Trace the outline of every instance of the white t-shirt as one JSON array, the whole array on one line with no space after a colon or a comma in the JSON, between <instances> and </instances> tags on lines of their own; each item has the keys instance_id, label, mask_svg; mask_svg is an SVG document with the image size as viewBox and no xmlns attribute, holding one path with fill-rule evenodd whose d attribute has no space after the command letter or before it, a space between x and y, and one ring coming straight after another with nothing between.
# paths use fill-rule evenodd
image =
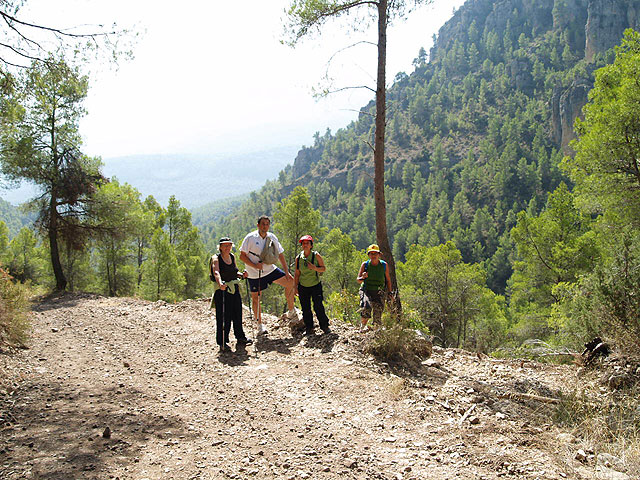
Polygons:
<instances>
[{"instance_id":1,"label":"white t-shirt","mask_svg":"<svg viewBox=\"0 0 640 480\"><path fill-rule=\"evenodd\" d=\"M245 252L250 261L257 263L259 262L259 257L265 246L267 237L263 238L259 235L258 230L256 230L244 236L245 237L240 248L241 252ZM250 265L246 263L245 267L248 274L249 278L258 280L259 276L264 277L276 269L276 265L264 264L261 275L258 270L254 268ZM271 238L276 247L276 251L280 254L285 251L274 234L270 232L267 232L267 236Z\"/></svg>"}]
</instances>

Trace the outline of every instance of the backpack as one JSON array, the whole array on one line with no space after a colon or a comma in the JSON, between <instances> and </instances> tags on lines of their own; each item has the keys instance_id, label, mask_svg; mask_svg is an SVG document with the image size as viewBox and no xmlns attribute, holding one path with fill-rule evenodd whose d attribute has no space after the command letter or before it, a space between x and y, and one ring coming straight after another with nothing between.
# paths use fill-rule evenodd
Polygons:
<instances>
[{"instance_id":1,"label":"backpack","mask_svg":"<svg viewBox=\"0 0 640 480\"><path fill-rule=\"evenodd\" d=\"M365 261L364 270L366 273L368 270L369 265L371 261L369 260ZM381 260L381 262L384 268L384 271L386 274L387 264L386 262ZM386 275L385 276L385 285L387 284ZM364 286L364 283L363 284Z\"/></svg>"},{"instance_id":2,"label":"backpack","mask_svg":"<svg viewBox=\"0 0 640 480\"><path fill-rule=\"evenodd\" d=\"M295 268L299 270L299 259L303 256L303 252L301 252L296 256L295 261ZM317 266L315 262L316 251L312 250L311 255L311 263L312 263ZM319 275L321 275L325 272L319 272L315 271L316 276L319 280Z\"/></svg>"},{"instance_id":3,"label":"backpack","mask_svg":"<svg viewBox=\"0 0 640 480\"><path fill-rule=\"evenodd\" d=\"M367 272L370 262L370 260L368 260L365 262L365 266L364 271ZM386 272L387 263L383 261L380 262L383 264L384 270ZM385 280L386 282L386 277Z\"/></svg>"},{"instance_id":4,"label":"backpack","mask_svg":"<svg viewBox=\"0 0 640 480\"><path fill-rule=\"evenodd\" d=\"M272 239L270 235L267 235L266 242L261 254L260 255L260 259L262 263L269 264L276 264L279 259L279 255L276 249L276 246Z\"/></svg>"}]
</instances>

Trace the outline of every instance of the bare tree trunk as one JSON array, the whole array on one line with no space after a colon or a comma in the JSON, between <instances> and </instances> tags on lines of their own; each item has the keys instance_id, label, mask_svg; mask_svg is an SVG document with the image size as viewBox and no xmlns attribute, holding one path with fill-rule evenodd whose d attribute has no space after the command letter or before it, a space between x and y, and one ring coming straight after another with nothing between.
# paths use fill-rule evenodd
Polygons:
<instances>
[{"instance_id":1,"label":"bare tree trunk","mask_svg":"<svg viewBox=\"0 0 640 480\"><path fill-rule=\"evenodd\" d=\"M58 215L56 203L55 192L52 191L50 202L49 222L48 231L52 267L56 281L56 290L63 291L66 289L67 283L60 259L57 237L58 229Z\"/></svg>"},{"instance_id":2,"label":"bare tree trunk","mask_svg":"<svg viewBox=\"0 0 640 480\"><path fill-rule=\"evenodd\" d=\"M137 287L140 287L142 280L142 268L141 268L143 260L143 255L144 243L142 239L138 239L138 247L137 254L138 268Z\"/></svg>"},{"instance_id":3,"label":"bare tree trunk","mask_svg":"<svg viewBox=\"0 0 640 480\"><path fill-rule=\"evenodd\" d=\"M376 239L381 250L383 259L387 261L393 291L397 292L397 284L395 264L387 233L386 204L384 187L385 147L386 111L386 34L388 18L387 13L388 0L379 0L378 5L378 60L376 94L376 121L374 151L374 194L376 218ZM393 308L396 315L401 315L401 308L400 297L396 295Z\"/></svg>"}]
</instances>

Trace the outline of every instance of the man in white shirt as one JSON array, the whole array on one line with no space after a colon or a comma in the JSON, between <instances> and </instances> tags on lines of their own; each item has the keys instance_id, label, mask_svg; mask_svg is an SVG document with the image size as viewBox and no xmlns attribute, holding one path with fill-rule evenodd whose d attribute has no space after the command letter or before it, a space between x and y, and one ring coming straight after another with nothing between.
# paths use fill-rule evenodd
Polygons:
<instances>
[{"instance_id":1,"label":"man in white shirt","mask_svg":"<svg viewBox=\"0 0 640 480\"><path fill-rule=\"evenodd\" d=\"M269 217L263 215L257 221L257 230L247 234L242 243L240 250L240 258L244 264L247 272L252 301L254 316L258 324L258 334L266 333L266 328L262 322L261 318L259 294L274 282L284 287L288 309L287 316L291 319L297 316L294 306L295 291L293 278L289 271L285 258L283 254L284 250L275 235L269 231L270 221ZM268 238L271 239L276 248L279 260L283 268L281 269L272 264L266 264L262 262L260 257Z\"/></svg>"}]
</instances>

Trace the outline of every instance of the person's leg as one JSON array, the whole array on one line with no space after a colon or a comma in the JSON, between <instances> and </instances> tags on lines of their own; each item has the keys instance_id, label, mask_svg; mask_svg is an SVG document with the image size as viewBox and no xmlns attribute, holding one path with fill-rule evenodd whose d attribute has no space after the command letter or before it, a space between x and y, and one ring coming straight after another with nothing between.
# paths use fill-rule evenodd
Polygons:
<instances>
[{"instance_id":1,"label":"person's leg","mask_svg":"<svg viewBox=\"0 0 640 480\"><path fill-rule=\"evenodd\" d=\"M257 334L261 334L266 332L266 328L262 322L261 315L260 301L260 297L257 292L252 294L252 301L253 305L254 321L256 322L257 330Z\"/></svg>"},{"instance_id":2,"label":"person's leg","mask_svg":"<svg viewBox=\"0 0 640 480\"><path fill-rule=\"evenodd\" d=\"M313 287L312 300L313 298L313 308L315 312L320 327L322 331L327 332L329 331L329 320L326 314L325 309L323 303L323 291L322 284L320 283Z\"/></svg>"},{"instance_id":3,"label":"person's leg","mask_svg":"<svg viewBox=\"0 0 640 480\"><path fill-rule=\"evenodd\" d=\"M225 290L222 295L223 299L224 321L224 343L225 345L229 343L229 337L231 328L232 310L233 307L232 302L232 295Z\"/></svg>"},{"instance_id":4,"label":"person's leg","mask_svg":"<svg viewBox=\"0 0 640 480\"><path fill-rule=\"evenodd\" d=\"M302 309L303 319L305 325L305 329L306 333L311 333L314 327L313 324L313 314L311 308L311 292L305 287L299 284L298 289L298 295L300 303Z\"/></svg>"},{"instance_id":5,"label":"person's leg","mask_svg":"<svg viewBox=\"0 0 640 480\"><path fill-rule=\"evenodd\" d=\"M293 310L295 305L295 294L294 287L295 287L293 279L283 276L273 282L280 285L284 288L285 292L285 296L289 312Z\"/></svg>"},{"instance_id":6,"label":"person's leg","mask_svg":"<svg viewBox=\"0 0 640 480\"><path fill-rule=\"evenodd\" d=\"M242 318L242 301L239 290L235 292L237 293L233 295L229 295L230 302L232 305L230 309L231 311L231 319L233 327L234 335L237 341L246 343L247 339L245 333L243 329Z\"/></svg>"},{"instance_id":7,"label":"person's leg","mask_svg":"<svg viewBox=\"0 0 640 480\"><path fill-rule=\"evenodd\" d=\"M372 308L370 300L367 294L366 290L361 289L359 292L360 298L361 318L361 322L360 331L364 330L370 317L371 317L371 312Z\"/></svg>"},{"instance_id":8,"label":"person's leg","mask_svg":"<svg viewBox=\"0 0 640 480\"><path fill-rule=\"evenodd\" d=\"M261 298L261 294L264 289L268 286L268 282L265 279L265 277L261 277L257 279L249 279L249 284L251 293L253 312L254 319L256 322L257 329L257 333L260 334L266 333L266 328L262 322L261 313L261 304L260 306Z\"/></svg>"},{"instance_id":9,"label":"person's leg","mask_svg":"<svg viewBox=\"0 0 640 480\"><path fill-rule=\"evenodd\" d=\"M216 341L217 345L222 346L224 343L224 328L223 309L222 290L216 290L214 294L215 307L216 315Z\"/></svg>"},{"instance_id":10,"label":"person's leg","mask_svg":"<svg viewBox=\"0 0 640 480\"><path fill-rule=\"evenodd\" d=\"M384 308L384 300L380 292L375 292L370 295L371 302L373 313L373 323L378 326L382 325L381 324L381 319Z\"/></svg>"}]
</instances>

